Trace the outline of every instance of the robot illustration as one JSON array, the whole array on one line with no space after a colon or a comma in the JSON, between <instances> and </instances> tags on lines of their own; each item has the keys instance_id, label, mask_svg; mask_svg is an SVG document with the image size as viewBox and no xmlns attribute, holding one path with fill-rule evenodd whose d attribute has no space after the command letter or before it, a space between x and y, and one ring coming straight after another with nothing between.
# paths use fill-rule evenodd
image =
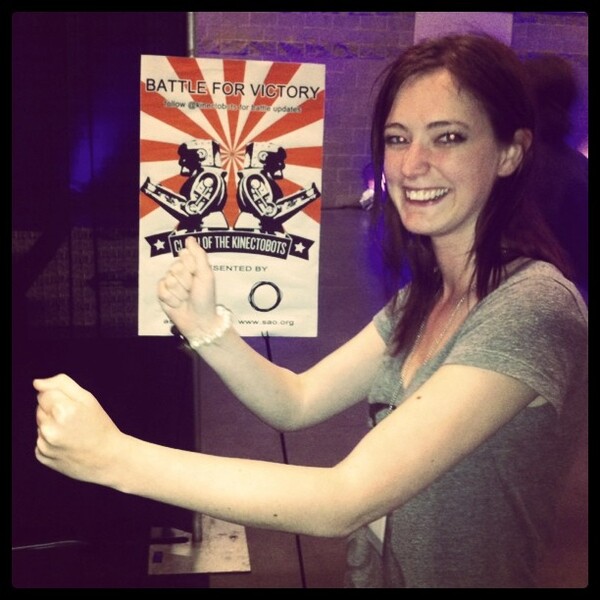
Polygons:
<instances>
[{"instance_id":1,"label":"robot illustration","mask_svg":"<svg viewBox=\"0 0 600 600\"><path fill-rule=\"evenodd\" d=\"M315 184L286 197L276 181L283 178L283 171L287 154L284 148L270 143L253 142L247 145L244 167L238 173L237 202L241 211L234 228L240 230L258 231L271 234L284 233L283 223L301 210L308 204L320 197L320 193Z\"/></svg>"},{"instance_id":2,"label":"robot illustration","mask_svg":"<svg viewBox=\"0 0 600 600\"><path fill-rule=\"evenodd\" d=\"M178 194L158 184L153 184L148 177L140 190L180 221L177 230L198 231L205 229L227 229L228 225L222 211L227 199L226 178L226 171L221 170L219 145L211 140L200 140L194 139L180 145L178 149L180 174L188 178L181 188Z\"/></svg>"}]
</instances>

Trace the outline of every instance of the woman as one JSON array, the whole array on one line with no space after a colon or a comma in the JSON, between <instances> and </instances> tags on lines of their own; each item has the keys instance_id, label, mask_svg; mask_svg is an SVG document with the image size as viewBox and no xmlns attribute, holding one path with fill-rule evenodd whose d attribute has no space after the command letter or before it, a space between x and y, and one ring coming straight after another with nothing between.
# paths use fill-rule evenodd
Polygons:
<instances>
[{"instance_id":1,"label":"woman","mask_svg":"<svg viewBox=\"0 0 600 600\"><path fill-rule=\"evenodd\" d=\"M563 276L556 247L520 192L532 147L533 113L520 74L520 64L510 49L486 36L466 35L427 41L409 49L384 73L374 111L372 143L376 181L385 181L385 191L375 185L375 209L383 211L388 233L388 257L400 271L408 260L413 278L360 333L307 371L297 375L272 363L253 350L234 331L228 310L215 306L214 278L206 255L192 238L157 287L166 314L192 346L248 408L278 430L294 430L314 425L368 397L375 425L343 461L331 468L315 468L205 455L157 446L121 433L90 394L65 375L33 382L39 399L37 457L42 463L68 475L240 524L319 536L350 536L348 585L376 587L533 587L536 559L550 533L556 496L576 431L585 418L587 363L587 312L575 286ZM366 545L365 526L388 515L381 558Z\"/></svg>"}]
</instances>

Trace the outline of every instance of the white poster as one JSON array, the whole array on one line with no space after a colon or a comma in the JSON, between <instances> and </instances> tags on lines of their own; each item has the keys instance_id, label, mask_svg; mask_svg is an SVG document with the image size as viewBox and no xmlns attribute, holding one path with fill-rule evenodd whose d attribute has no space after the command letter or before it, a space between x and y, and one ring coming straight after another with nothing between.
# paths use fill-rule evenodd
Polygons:
<instances>
[{"instance_id":1,"label":"white poster","mask_svg":"<svg viewBox=\"0 0 600 600\"><path fill-rule=\"evenodd\" d=\"M170 335L171 325L161 309L156 296L157 283L181 249L187 236L193 235L208 254L216 278L217 302L228 307L235 315L236 330L243 336L281 336L316 337L318 322L318 284L325 79L325 66L318 64L143 55L141 63L140 113L139 280L138 335Z\"/></svg>"}]
</instances>

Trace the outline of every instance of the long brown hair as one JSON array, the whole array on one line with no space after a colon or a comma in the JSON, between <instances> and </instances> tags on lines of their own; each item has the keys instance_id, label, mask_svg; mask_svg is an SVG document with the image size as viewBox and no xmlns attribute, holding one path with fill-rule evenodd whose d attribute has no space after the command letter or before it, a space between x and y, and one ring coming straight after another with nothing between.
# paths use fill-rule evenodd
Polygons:
<instances>
[{"instance_id":1,"label":"long brown hair","mask_svg":"<svg viewBox=\"0 0 600 600\"><path fill-rule=\"evenodd\" d=\"M372 119L371 140L372 161L375 176L374 219L383 225L382 249L384 262L390 271L399 277L408 270L410 282L405 302L395 309L404 311L404 318L400 319L393 336L393 351L397 352L412 345L422 322L431 309L443 283L429 237L410 233L403 225L396 208L380 184L383 180L384 128L393 103L401 86L409 77L442 68L449 71L457 85L475 97L489 117L496 139L502 144L511 144L518 129L535 130L535 113L522 64L517 55L506 45L486 34L470 33L426 40L407 49L381 73ZM519 256L551 262L569 277L570 271L560 247L534 203L523 193L535 145L535 141L525 154L521 165L512 175L497 179L477 221L474 245L471 252L475 259L474 286L479 300L492 291L502 282L506 264Z\"/></svg>"}]
</instances>

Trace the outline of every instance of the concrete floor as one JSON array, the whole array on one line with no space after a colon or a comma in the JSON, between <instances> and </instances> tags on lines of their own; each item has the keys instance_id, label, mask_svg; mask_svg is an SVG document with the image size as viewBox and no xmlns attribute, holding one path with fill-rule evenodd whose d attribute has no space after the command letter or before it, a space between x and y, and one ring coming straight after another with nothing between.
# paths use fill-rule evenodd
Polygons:
<instances>
[{"instance_id":1,"label":"concrete floor","mask_svg":"<svg viewBox=\"0 0 600 600\"><path fill-rule=\"evenodd\" d=\"M56 343L14 354L18 364L13 367L13 547L57 539L113 539L146 536L149 524L184 528L192 521L188 513L70 480L35 463L32 450L35 439L33 395L30 386L31 377L67 369L83 384L89 384L117 423L133 435L168 445L200 447L203 452L233 456L317 466L331 466L345 456L367 430L366 406L358 406L317 427L283 436L263 424L230 395L216 376L203 365L190 359L189 370L166 340L105 341L96 345ZM345 546L344 540L325 539L245 528L251 567L250 573L212 573L205 576L147 578L146 574L147 548L139 544L132 550L122 544L87 557L80 547L46 552L13 552L13 586L18 587L89 587L342 588ZM304 369L348 339L369 321L385 300L374 265L368 227L369 213L355 208L322 211L318 338L270 338L272 361L295 370ZM588 585L587 515L588 503L587 440L583 440L561 507L559 534L542 568L540 582L543 587L574 588ZM249 342L267 356L266 340L249 338ZM191 379L199 393L192 411L189 404ZM195 410L201 427L190 432L190 413Z\"/></svg>"}]
</instances>

